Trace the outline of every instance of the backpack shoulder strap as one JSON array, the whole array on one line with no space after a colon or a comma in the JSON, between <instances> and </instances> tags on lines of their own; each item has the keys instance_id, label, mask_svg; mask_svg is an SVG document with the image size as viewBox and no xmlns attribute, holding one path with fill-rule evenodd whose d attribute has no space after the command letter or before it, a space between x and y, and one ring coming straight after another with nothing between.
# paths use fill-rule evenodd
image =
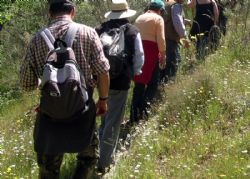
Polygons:
<instances>
[{"instance_id":1,"label":"backpack shoulder strap","mask_svg":"<svg viewBox=\"0 0 250 179\"><path fill-rule=\"evenodd\" d=\"M48 28L44 28L46 29L41 30L40 34L43 38L51 51L52 50L54 49L54 45L53 45L55 41L55 39L51 33Z\"/></svg>"},{"instance_id":2,"label":"backpack shoulder strap","mask_svg":"<svg viewBox=\"0 0 250 179\"><path fill-rule=\"evenodd\" d=\"M64 41L65 41L68 47L72 47L76 33L77 32L79 28L79 24L78 24L74 22L72 23L71 23L65 37L64 36Z\"/></svg>"},{"instance_id":3,"label":"backpack shoulder strap","mask_svg":"<svg viewBox=\"0 0 250 179\"><path fill-rule=\"evenodd\" d=\"M121 26L120 25L120 29L122 29L125 33L126 28L127 30L128 24L127 22L126 24L125 24Z\"/></svg>"}]
</instances>

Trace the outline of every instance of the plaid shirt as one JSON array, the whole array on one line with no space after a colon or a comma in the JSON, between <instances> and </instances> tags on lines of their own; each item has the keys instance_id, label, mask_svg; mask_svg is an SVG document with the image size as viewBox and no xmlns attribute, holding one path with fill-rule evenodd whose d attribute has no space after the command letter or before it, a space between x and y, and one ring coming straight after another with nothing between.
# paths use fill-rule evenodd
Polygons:
<instances>
[{"instance_id":1,"label":"plaid shirt","mask_svg":"<svg viewBox=\"0 0 250 179\"><path fill-rule=\"evenodd\" d=\"M103 52L101 43L98 36L95 31L95 30L90 27L82 25L76 34L75 39L76 42L73 43L73 48L78 63L83 72L87 85L94 88L97 82L93 79L93 75L97 75L105 73L109 70L109 65L108 61L105 57ZM35 90L38 86L38 79L42 77L43 69L49 49L46 43L42 37L39 32L33 37L30 43L27 50L26 55L21 65L20 72L21 85L23 89L28 90ZM63 37L66 33L69 25L72 21L71 19L64 17L58 17L50 23L48 27L52 34L55 38L59 38Z\"/></svg>"}]
</instances>

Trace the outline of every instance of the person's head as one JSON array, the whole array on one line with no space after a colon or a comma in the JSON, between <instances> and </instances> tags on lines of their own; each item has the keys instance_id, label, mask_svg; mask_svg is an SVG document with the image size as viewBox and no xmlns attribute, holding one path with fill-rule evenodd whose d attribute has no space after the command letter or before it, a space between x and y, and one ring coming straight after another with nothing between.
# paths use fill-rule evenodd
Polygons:
<instances>
[{"instance_id":1,"label":"person's head","mask_svg":"<svg viewBox=\"0 0 250 179\"><path fill-rule=\"evenodd\" d=\"M150 4L149 2L148 10L151 10L156 12L160 14L161 12L165 10L165 3L161 0L151 0Z\"/></svg>"},{"instance_id":2,"label":"person's head","mask_svg":"<svg viewBox=\"0 0 250 179\"><path fill-rule=\"evenodd\" d=\"M105 13L104 17L108 19L122 19L131 17L135 15L136 13L136 11L134 10L129 9L129 8L128 4L126 0L112 0L111 4L111 8L109 12Z\"/></svg>"},{"instance_id":3,"label":"person's head","mask_svg":"<svg viewBox=\"0 0 250 179\"><path fill-rule=\"evenodd\" d=\"M49 12L51 17L54 17L64 15L70 15L72 17L74 16L75 10L75 6L73 2L71 1L73 0L49 0Z\"/></svg>"}]
</instances>

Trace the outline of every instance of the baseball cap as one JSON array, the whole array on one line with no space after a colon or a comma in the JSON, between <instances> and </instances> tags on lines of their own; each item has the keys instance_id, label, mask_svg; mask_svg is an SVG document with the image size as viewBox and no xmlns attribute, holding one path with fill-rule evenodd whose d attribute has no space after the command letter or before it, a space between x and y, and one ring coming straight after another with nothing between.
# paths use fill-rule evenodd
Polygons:
<instances>
[{"instance_id":1,"label":"baseball cap","mask_svg":"<svg viewBox=\"0 0 250 179\"><path fill-rule=\"evenodd\" d=\"M149 3L149 7L153 8L152 7L155 9L164 10L165 9L165 5L163 1L161 0L151 0L150 5Z\"/></svg>"}]
</instances>

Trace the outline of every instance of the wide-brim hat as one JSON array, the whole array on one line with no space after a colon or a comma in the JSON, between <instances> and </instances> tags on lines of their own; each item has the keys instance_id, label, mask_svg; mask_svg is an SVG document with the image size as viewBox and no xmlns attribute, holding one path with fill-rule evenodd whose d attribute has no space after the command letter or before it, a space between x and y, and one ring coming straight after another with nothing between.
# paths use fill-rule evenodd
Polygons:
<instances>
[{"instance_id":1,"label":"wide-brim hat","mask_svg":"<svg viewBox=\"0 0 250 179\"><path fill-rule=\"evenodd\" d=\"M111 11L110 11L106 13L105 13L104 17L108 19L117 19L128 18L133 16L137 13L135 12L137 11L129 9L128 4L126 0L112 0L111 7Z\"/></svg>"}]
</instances>

